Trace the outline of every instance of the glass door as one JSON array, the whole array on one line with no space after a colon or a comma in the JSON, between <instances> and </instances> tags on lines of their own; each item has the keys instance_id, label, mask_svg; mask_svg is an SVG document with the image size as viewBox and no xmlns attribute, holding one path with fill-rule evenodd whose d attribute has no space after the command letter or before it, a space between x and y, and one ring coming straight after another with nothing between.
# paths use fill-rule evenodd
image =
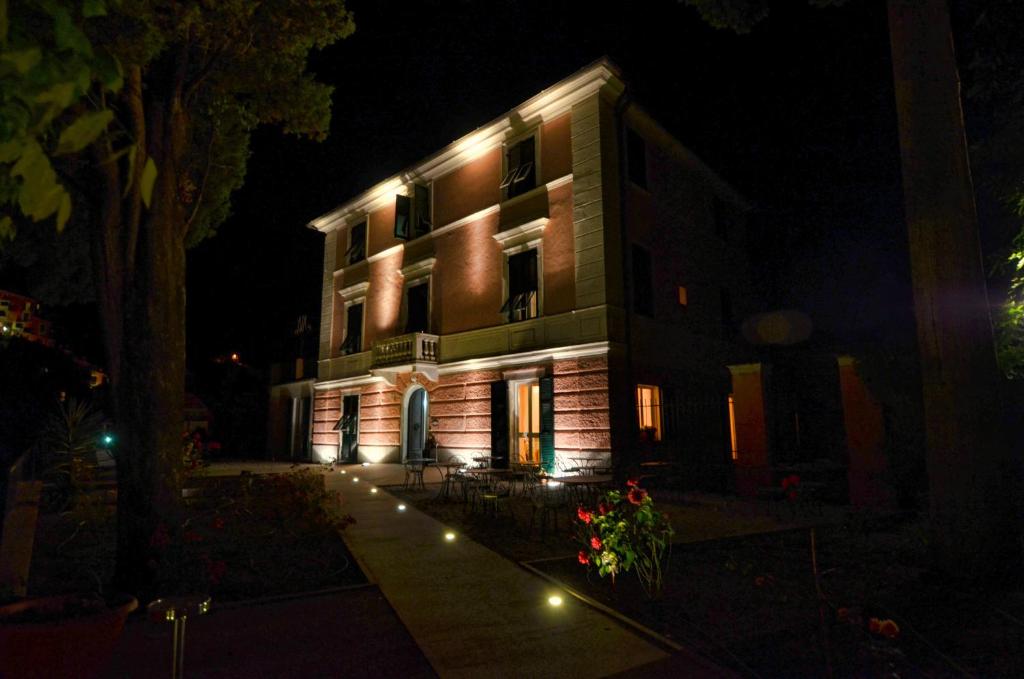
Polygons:
<instances>
[{"instance_id":1,"label":"glass door","mask_svg":"<svg viewBox=\"0 0 1024 679\"><path fill-rule=\"evenodd\" d=\"M538 381L533 380L515 383L514 388L515 395L514 428L514 448L516 452L516 461L520 463L540 463L540 391Z\"/></svg>"}]
</instances>

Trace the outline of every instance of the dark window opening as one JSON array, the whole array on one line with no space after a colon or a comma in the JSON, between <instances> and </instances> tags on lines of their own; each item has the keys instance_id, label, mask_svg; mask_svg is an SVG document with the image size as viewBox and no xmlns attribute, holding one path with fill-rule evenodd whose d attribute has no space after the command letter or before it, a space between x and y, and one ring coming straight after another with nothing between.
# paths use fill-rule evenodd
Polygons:
<instances>
[{"instance_id":1,"label":"dark window opening","mask_svg":"<svg viewBox=\"0 0 1024 679\"><path fill-rule=\"evenodd\" d=\"M632 247L633 309L635 313L650 316L654 316L653 295L652 266L649 251L635 243Z\"/></svg>"},{"instance_id":2,"label":"dark window opening","mask_svg":"<svg viewBox=\"0 0 1024 679\"><path fill-rule=\"evenodd\" d=\"M539 316L538 293L538 270L537 253L535 249L510 256L508 260L508 283L509 295L501 309L501 313L506 314L510 323L533 318Z\"/></svg>"},{"instance_id":3,"label":"dark window opening","mask_svg":"<svg viewBox=\"0 0 1024 679\"><path fill-rule=\"evenodd\" d=\"M346 355L360 352L362 349L362 336L363 304L353 304L348 307L346 311L346 336L340 348L341 355Z\"/></svg>"},{"instance_id":4,"label":"dark window opening","mask_svg":"<svg viewBox=\"0 0 1024 679\"><path fill-rule=\"evenodd\" d=\"M631 182L642 188L647 188L646 146L642 137L631 129L627 129L626 140L627 150L627 176Z\"/></svg>"},{"instance_id":5,"label":"dark window opening","mask_svg":"<svg viewBox=\"0 0 1024 679\"><path fill-rule=\"evenodd\" d=\"M535 138L531 137L507 148L506 153L506 173L501 182L500 188L504 190L506 198L511 198L522 194L536 187L535 144Z\"/></svg>"},{"instance_id":6,"label":"dark window opening","mask_svg":"<svg viewBox=\"0 0 1024 679\"><path fill-rule=\"evenodd\" d=\"M366 255L366 246L367 224L363 221L353 226L350 233L350 246L346 253L346 259L348 264L353 264L365 259Z\"/></svg>"},{"instance_id":7,"label":"dark window opening","mask_svg":"<svg viewBox=\"0 0 1024 679\"><path fill-rule=\"evenodd\" d=\"M395 204L394 237L399 239L408 240L410 237L410 226L411 220L412 202L408 196L400 195L396 195Z\"/></svg>"},{"instance_id":8,"label":"dark window opening","mask_svg":"<svg viewBox=\"0 0 1024 679\"><path fill-rule=\"evenodd\" d=\"M430 232L432 227L431 221L430 202L430 191L428 187L424 185L417 184L414 186L413 223L413 238L418 237Z\"/></svg>"},{"instance_id":9,"label":"dark window opening","mask_svg":"<svg viewBox=\"0 0 1024 679\"><path fill-rule=\"evenodd\" d=\"M405 333L429 332L429 284L421 284L408 288L407 293L407 319Z\"/></svg>"}]
</instances>

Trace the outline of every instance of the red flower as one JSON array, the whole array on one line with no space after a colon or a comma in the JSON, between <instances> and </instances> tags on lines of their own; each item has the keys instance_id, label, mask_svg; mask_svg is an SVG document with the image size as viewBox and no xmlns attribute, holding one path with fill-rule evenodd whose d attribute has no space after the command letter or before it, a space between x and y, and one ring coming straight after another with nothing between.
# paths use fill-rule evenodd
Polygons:
<instances>
[{"instance_id":1,"label":"red flower","mask_svg":"<svg viewBox=\"0 0 1024 679\"><path fill-rule=\"evenodd\" d=\"M629 490L627 498L631 504L638 505L647 497L647 492L639 487L634 487Z\"/></svg>"},{"instance_id":2,"label":"red flower","mask_svg":"<svg viewBox=\"0 0 1024 679\"><path fill-rule=\"evenodd\" d=\"M639 483L637 479L630 479L626 481L627 488L628 487L633 488L637 488L639 487Z\"/></svg>"},{"instance_id":3,"label":"red flower","mask_svg":"<svg viewBox=\"0 0 1024 679\"><path fill-rule=\"evenodd\" d=\"M766 581L765 577L763 576L758 576L754 578L754 582L755 586L759 587L763 587L765 585Z\"/></svg>"},{"instance_id":4,"label":"red flower","mask_svg":"<svg viewBox=\"0 0 1024 679\"><path fill-rule=\"evenodd\" d=\"M888 619L881 621L878 633L887 638L892 639L896 639L900 633L900 629L896 622L890 619Z\"/></svg>"},{"instance_id":5,"label":"red flower","mask_svg":"<svg viewBox=\"0 0 1024 679\"><path fill-rule=\"evenodd\" d=\"M603 545L599 537L593 536L590 541L591 547L595 550L601 550Z\"/></svg>"},{"instance_id":6,"label":"red flower","mask_svg":"<svg viewBox=\"0 0 1024 679\"><path fill-rule=\"evenodd\" d=\"M869 623L868 627L870 632L876 634L880 632L881 625L881 621L877 618L873 617L869 619Z\"/></svg>"},{"instance_id":7,"label":"red flower","mask_svg":"<svg viewBox=\"0 0 1024 679\"><path fill-rule=\"evenodd\" d=\"M786 489L792 487L794 488L800 485L800 477L794 474L786 477L782 480L781 485L782 489Z\"/></svg>"},{"instance_id":8,"label":"red flower","mask_svg":"<svg viewBox=\"0 0 1024 679\"><path fill-rule=\"evenodd\" d=\"M604 503L599 503L598 508L599 513L603 516L607 514L611 509Z\"/></svg>"},{"instance_id":9,"label":"red flower","mask_svg":"<svg viewBox=\"0 0 1024 679\"><path fill-rule=\"evenodd\" d=\"M226 563L221 560L216 561L207 562L207 575L212 585L213 584L217 584L225 574L227 569Z\"/></svg>"},{"instance_id":10,"label":"red flower","mask_svg":"<svg viewBox=\"0 0 1024 679\"><path fill-rule=\"evenodd\" d=\"M585 565L589 564L589 559L587 553L583 550L579 550L577 557L580 564Z\"/></svg>"},{"instance_id":11,"label":"red flower","mask_svg":"<svg viewBox=\"0 0 1024 679\"><path fill-rule=\"evenodd\" d=\"M592 514L585 509L581 506L579 506L577 512L578 519L589 525L592 521Z\"/></svg>"},{"instance_id":12,"label":"red flower","mask_svg":"<svg viewBox=\"0 0 1024 679\"><path fill-rule=\"evenodd\" d=\"M224 520L221 516L216 516L213 520L211 524L212 528L219 530L223 529L225 524Z\"/></svg>"},{"instance_id":13,"label":"red flower","mask_svg":"<svg viewBox=\"0 0 1024 679\"><path fill-rule=\"evenodd\" d=\"M798 496L797 492L794 490L790 490L787 495L788 501L793 502L797 500Z\"/></svg>"},{"instance_id":14,"label":"red flower","mask_svg":"<svg viewBox=\"0 0 1024 679\"><path fill-rule=\"evenodd\" d=\"M198 533L194 531L186 531L183 535L183 540L190 543L199 542L203 542L203 536Z\"/></svg>"},{"instance_id":15,"label":"red flower","mask_svg":"<svg viewBox=\"0 0 1024 679\"><path fill-rule=\"evenodd\" d=\"M845 622L849 620L850 614L849 609L845 607L840 607L836 612L837 616L837 620L841 622Z\"/></svg>"}]
</instances>

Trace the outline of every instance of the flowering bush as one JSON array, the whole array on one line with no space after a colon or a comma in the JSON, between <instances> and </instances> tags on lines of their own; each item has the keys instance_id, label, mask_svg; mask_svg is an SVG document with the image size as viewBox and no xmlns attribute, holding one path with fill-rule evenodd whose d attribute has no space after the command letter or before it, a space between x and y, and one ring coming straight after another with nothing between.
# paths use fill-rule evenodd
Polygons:
<instances>
[{"instance_id":1,"label":"flowering bush","mask_svg":"<svg viewBox=\"0 0 1024 679\"><path fill-rule=\"evenodd\" d=\"M673 531L665 514L654 509L651 497L634 481L628 481L626 491L613 490L605 494L594 510L581 506L577 509L576 526L577 539L583 548L578 553L578 561L583 565L596 566L601 577L609 575L613 580L619 572L635 571L648 598L660 596L662 584L662 569L670 549L670 541Z\"/></svg>"},{"instance_id":2,"label":"flowering bush","mask_svg":"<svg viewBox=\"0 0 1024 679\"><path fill-rule=\"evenodd\" d=\"M781 483L781 487L789 501L794 502L799 498L800 484L800 476L793 474L782 479Z\"/></svg>"}]
</instances>

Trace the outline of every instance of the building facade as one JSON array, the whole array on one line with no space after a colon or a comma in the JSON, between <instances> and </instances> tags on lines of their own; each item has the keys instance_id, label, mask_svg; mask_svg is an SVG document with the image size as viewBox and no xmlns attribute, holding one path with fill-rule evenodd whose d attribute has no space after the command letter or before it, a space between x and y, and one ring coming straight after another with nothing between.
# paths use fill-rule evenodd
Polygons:
<instances>
[{"instance_id":1,"label":"building facade","mask_svg":"<svg viewBox=\"0 0 1024 679\"><path fill-rule=\"evenodd\" d=\"M319 357L312 412L312 455L321 461L395 461L422 456L430 436L444 455L493 456L496 466L516 461L538 461L552 471L578 464L577 458L621 459L662 453L667 449L705 469L729 470L743 425L732 418L730 365L745 362L737 325L752 309L743 245L742 198L629 98L619 71L601 59L429 157L309 223L325 235Z\"/></svg>"}]
</instances>

